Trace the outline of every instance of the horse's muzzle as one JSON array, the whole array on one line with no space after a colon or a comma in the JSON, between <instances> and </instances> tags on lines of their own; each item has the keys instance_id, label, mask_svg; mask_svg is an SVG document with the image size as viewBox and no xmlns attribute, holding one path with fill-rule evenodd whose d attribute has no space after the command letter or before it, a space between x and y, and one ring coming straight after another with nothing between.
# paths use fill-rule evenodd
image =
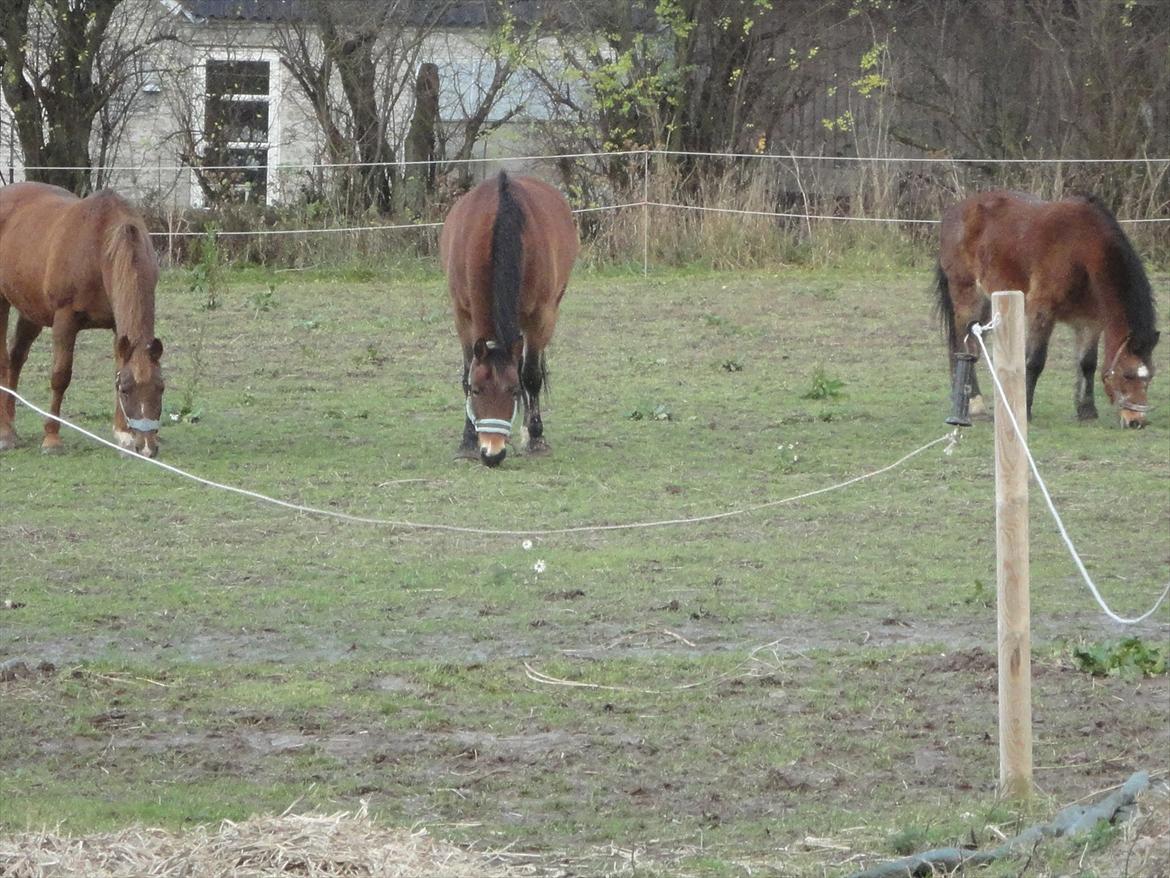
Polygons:
<instances>
[{"instance_id":1,"label":"horse's muzzle","mask_svg":"<svg viewBox=\"0 0 1170 878\"><path fill-rule=\"evenodd\" d=\"M1127 428L1140 429L1147 425L1146 413L1150 410L1150 405L1133 403L1123 398L1119 404L1119 412L1122 426Z\"/></svg>"},{"instance_id":2,"label":"horse's muzzle","mask_svg":"<svg viewBox=\"0 0 1170 878\"><path fill-rule=\"evenodd\" d=\"M486 465L493 468L499 465L504 459L506 455L506 447L502 447L496 453L489 453L486 448L480 448L480 459Z\"/></svg>"}]
</instances>

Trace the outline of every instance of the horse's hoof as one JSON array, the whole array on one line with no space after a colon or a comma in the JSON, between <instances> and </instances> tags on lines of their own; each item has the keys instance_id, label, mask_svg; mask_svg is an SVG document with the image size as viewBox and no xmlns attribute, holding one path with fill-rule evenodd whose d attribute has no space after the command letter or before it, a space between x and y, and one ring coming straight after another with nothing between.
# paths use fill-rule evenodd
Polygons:
<instances>
[{"instance_id":1,"label":"horse's hoof","mask_svg":"<svg viewBox=\"0 0 1170 878\"><path fill-rule=\"evenodd\" d=\"M453 459L457 461L463 460L479 462L480 457L479 452L477 447L460 446L456 451Z\"/></svg>"},{"instance_id":2,"label":"horse's hoof","mask_svg":"<svg viewBox=\"0 0 1170 878\"><path fill-rule=\"evenodd\" d=\"M530 438L525 445L523 450L530 456L547 456L551 454L552 450L548 442L542 437Z\"/></svg>"},{"instance_id":3,"label":"horse's hoof","mask_svg":"<svg viewBox=\"0 0 1170 878\"><path fill-rule=\"evenodd\" d=\"M16 449L17 445L17 440L14 434L13 436L7 436L0 438L0 452Z\"/></svg>"},{"instance_id":4,"label":"horse's hoof","mask_svg":"<svg viewBox=\"0 0 1170 878\"><path fill-rule=\"evenodd\" d=\"M1098 420L1098 413L1096 409L1092 407L1088 407L1086 408L1078 408L1077 415L1078 420L1083 421Z\"/></svg>"},{"instance_id":5,"label":"horse's hoof","mask_svg":"<svg viewBox=\"0 0 1170 878\"><path fill-rule=\"evenodd\" d=\"M51 455L58 455L64 453L64 448L62 443L58 442L53 444L42 444L41 449L42 454Z\"/></svg>"}]
</instances>

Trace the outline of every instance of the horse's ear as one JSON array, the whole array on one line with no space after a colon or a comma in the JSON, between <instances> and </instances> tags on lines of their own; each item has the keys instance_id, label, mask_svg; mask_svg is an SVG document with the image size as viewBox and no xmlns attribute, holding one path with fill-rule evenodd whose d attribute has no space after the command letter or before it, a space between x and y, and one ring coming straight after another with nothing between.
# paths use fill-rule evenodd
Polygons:
<instances>
[{"instance_id":1,"label":"horse's ear","mask_svg":"<svg viewBox=\"0 0 1170 878\"><path fill-rule=\"evenodd\" d=\"M123 335L117 339L116 352L117 356L120 361L125 362L129 358L132 348L132 344L127 336Z\"/></svg>"},{"instance_id":2,"label":"horse's ear","mask_svg":"<svg viewBox=\"0 0 1170 878\"><path fill-rule=\"evenodd\" d=\"M473 352L474 358L481 361L486 359L488 352L488 347L486 339L480 338L475 341Z\"/></svg>"},{"instance_id":3,"label":"horse's ear","mask_svg":"<svg viewBox=\"0 0 1170 878\"><path fill-rule=\"evenodd\" d=\"M148 348L148 354L152 362L157 363L160 361L163 351L163 345L160 339L154 337Z\"/></svg>"}]
</instances>

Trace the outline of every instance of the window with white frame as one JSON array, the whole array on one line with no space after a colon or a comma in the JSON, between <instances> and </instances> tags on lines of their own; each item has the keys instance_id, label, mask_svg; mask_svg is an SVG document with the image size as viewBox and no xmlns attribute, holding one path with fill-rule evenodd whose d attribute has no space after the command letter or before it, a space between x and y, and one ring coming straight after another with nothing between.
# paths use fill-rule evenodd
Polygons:
<instances>
[{"instance_id":1,"label":"window with white frame","mask_svg":"<svg viewBox=\"0 0 1170 878\"><path fill-rule=\"evenodd\" d=\"M208 196L215 200L265 204L274 201L274 181L270 179L269 166L276 163L276 148L273 133L276 127L276 64L268 57L208 57L203 66L204 79L201 134L203 143L202 168L199 172L202 183L193 194L193 200L197 205Z\"/></svg>"}]
</instances>

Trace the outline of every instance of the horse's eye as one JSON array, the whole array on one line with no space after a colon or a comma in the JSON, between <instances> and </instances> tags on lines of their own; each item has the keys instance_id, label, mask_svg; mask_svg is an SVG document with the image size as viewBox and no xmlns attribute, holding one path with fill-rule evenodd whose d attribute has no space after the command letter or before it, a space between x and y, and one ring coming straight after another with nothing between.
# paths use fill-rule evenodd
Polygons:
<instances>
[{"instance_id":1,"label":"horse's eye","mask_svg":"<svg viewBox=\"0 0 1170 878\"><path fill-rule=\"evenodd\" d=\"M478 396L482 394L482 390L478 388L472 387L469 392L474 396Z\"/></svg>"}]
</instances>

